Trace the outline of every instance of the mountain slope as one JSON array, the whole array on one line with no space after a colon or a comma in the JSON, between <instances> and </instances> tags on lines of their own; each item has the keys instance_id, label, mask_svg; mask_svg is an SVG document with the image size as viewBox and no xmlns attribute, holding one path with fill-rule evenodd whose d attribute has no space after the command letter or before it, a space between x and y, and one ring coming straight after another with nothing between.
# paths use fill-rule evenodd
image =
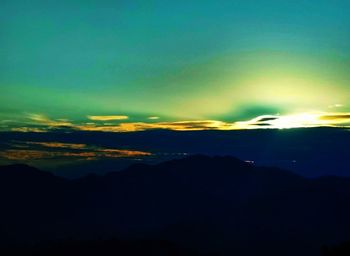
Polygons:
<instances>
[{"instance_id":1,"label":"mountain slope","mask_svg":"<svg viewBox=\"0 0 350 256\"><path fill-rule=\"evenodd\" d=\"M326 177L312 180L303 178L290 172L274 168L260 168L231 157L217 157L193 156L184 159L174 160L156 165L135 165L121 172L110 173L104 176L90 176L74 180L66 180L26 166L9 166L0 168L0 198L3 209L0 214L0 230L3 243L15 242L20 243L38 241L45 239L66 239L71 238L92 239L116 237L126 239L153 239L168 240L185 247L189 247L202 252L217 252L238 255L256 255L257 251L274 255L318 255L321 246L350 238L350 180L346 178Z\"/></svg>"}]
</instances>

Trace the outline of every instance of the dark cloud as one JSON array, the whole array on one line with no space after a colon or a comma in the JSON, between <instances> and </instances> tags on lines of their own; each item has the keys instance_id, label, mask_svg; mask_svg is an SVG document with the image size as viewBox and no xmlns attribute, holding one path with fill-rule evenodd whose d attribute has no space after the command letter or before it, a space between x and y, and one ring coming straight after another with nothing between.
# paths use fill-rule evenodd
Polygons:
<instances>
[{"instance_id":1,"label":"dark cloud","mask_svg":"<svg viewBox=\"0 0 350 256\"><path fill-rule=\"evenodd\" d=\"M262 118L257 121L261 122L265 122L272 121L279 119L278 117L264 117L266 118Z\"/></svg>"},{"instance_id":2,"label":"dark cloud","mask_svg":"<svg viewBox=\"0 0 350 256\"><path fill-rule=\"evenodd\" d=\"M252 125L259 126L266 126L267 127L272 125L268 123L256 123Z\"/></svg>"}]
</instances>

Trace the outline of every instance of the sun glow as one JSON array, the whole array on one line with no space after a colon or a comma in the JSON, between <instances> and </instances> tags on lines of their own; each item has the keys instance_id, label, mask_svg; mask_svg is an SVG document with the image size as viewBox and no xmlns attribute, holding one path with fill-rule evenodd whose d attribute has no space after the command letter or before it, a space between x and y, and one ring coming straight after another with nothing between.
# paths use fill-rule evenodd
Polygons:
<instances>
[{"instance_id":1,"label":"sun glow","mask_svg":"<svg viewBox=\"0 0 350 256\"><path fill-rule=\"evenodd\" d=\"M327 122L322 122L319 118L320 115L316 114L305 113L301 114L283 116L277 119L272 122L272 127L280 129L285 129L301 127L307 127L318 126L327 124Z\"/></svg>"},{"instance_id":2,"label":"sun glow","mask_svg":"<svg viewBox=\"0 0 350 256\"><path fill-rule=\"evenodd\" d=\"M247 121L237 122L235 124L236 129L257 129L261 128L278 129L304 128L317 127L341 127L348 126L350 122L350 116L346 113L337 113L333 114L320 112L313 113L303 113L287 115L282 116L278 115L263 115Z\"/></svg>"}]
</instances>

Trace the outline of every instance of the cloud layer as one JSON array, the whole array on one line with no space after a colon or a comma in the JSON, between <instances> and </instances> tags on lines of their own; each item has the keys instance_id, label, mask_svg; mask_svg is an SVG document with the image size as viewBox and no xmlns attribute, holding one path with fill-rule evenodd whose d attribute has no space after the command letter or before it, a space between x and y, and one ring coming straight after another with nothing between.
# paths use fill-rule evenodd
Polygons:
<instances>
[{"instance_id":1,"label":"cloud layer","mask_svg":"<svg viewBox=\"0 0 350 256\"><path fill-rule=\"evenodd\" d=\"M148 117L144 122L127 122L128 116L88 116L90 122L74 122L67 119L53 119L41 114L32 114L28 115L29 122L10 128L11 131L20 132L45 132L59 130L89 131L112 132L131 132L160 129L180 131L215 130L233 130L256 129L279 129L298 128L321 127L335 127L350 128L350 113L334 112L313 112L309 113L303 113L287 115L262 115L249 120L229 122L214 120L161 121L163 122L156 121L158 118L151 118L152 121L145 121L151 119ZM100 121L115 121L107 123Z\"/></svg>"},{"instance_id":2,"label":"cloud layer","mask_svg":"<svg viewBox=\"0 0 350 256\"><path fill-rule=\"evenodd\" d=\"M29 141L25 142L21 141L15 141L9 146L11 147L0 152L0 157L8 160L21 161L33 160L70 158L74 160L97 160L109 158L133 158L151 156L152 153L143 151L122 149L108 148L84 144L55 142L35 142Z\"/></svg>"}]
</instances>

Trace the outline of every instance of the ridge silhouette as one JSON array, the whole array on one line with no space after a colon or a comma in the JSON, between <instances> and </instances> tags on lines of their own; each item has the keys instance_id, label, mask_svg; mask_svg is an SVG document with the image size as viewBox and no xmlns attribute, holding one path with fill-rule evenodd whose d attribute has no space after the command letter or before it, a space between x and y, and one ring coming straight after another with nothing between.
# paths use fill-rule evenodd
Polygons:
<instances>
[{"instance_id":1,"label":"ridge silhouette","mask_svg":"<svg viewBox=\"0 0 350 256\"><path fill-rule=\"evenodd\" d=\"M134 165L122 171L109 173L103 176L92 175L73 180L69 180L25 165L0 166L0 197L2 208L0 215L0 241L3 246L31 244L46 240L61 241L73 239L98 241L106 239L168 241L181 248L187 248L200 254L213 253L220 255L287 255L320 255L322 246L348 240L350 236L350 179L338 177L323 177L316 179L308 179L278 168L259 167L232 157L211 157L200 155L195 155L183 159L173 160L155 165L140 164Z\"/></svg>"}]
</instances>

